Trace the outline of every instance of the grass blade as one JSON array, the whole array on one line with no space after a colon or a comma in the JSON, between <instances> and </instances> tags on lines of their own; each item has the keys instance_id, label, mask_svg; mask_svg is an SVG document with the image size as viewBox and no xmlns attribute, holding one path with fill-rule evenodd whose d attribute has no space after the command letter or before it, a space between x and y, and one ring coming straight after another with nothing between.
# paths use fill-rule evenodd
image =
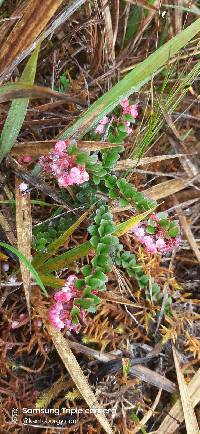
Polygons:
<instances>
[{"instance_id":1,"label":"grass blade","mask_svg":"<svg viewBox=\"0 0 200 434\"><path fill-rule=\"evenodd\" d=\"M19 259L19 260L23 262L35 279L36 282L40 287L42 289L45 296L48 296L48 294L40 277L38 273L31 263L19 250L12 246L4 242L0 242L0 246L3 247L8 250L15 254Z\"/></svg>"},{"instance_id":2,"label":"grass blade","mask_svg":"<svg viewBox=\"0 0 200 434\"><path fill-rule=\"evenodd\" d=\"M15 100L12 103L6 120L1 134L0 143L0 163L10 150L14 144L17 138L25 118L29 101L26 97L25 99ZM34 83L36 71L38 57L39 51L39 45L34 51L31 56L25 68L21 77L20 82L22 85L24 82L31 85Z\"/></svg>"},{"instance_id":3,"label":"grass blade","mask_svg":"<svg viewBox=\"0 0 200 434\"><path fill-rule=\"evenodd\" d=\"M134 216L130 218L124 222L117 225L117 229L114 235L118 236L118 237L123 235L129 231L130 229L136 225L146 217L153 212L155 208L153 208L141 214Z\"/></svg>"},{"instance_id":4,"label":"grass blade","mask_svg":"<svg viewBox=\"0 0 200 434\"><path fill-rule=\"evenodd\" d=\"M180 366L177 354L177 352L174 346L172 346L173 351L173 355L176 369L177 376L179 387L181 399L183 410L185 421L186 426L187 434L197 434L199 433L199 429L197 420L191 400L189 394L187 385L186 385L184 377L182 372Z\"/></svg>"},{"instance_id":5,"label":"grass blade","mask_svg":"<svg viewBox=\"0 0 200 434\"><path fill-rule=\"evenodd\" d=\"M183 408L182 407L181 401L182 400L178 399L165 418L156 432L156 434L165 434L168 432L172 434L179 429L179 425L183 422L184 418ZM195 374L190 382L187 387L188 387L188 391L190 399L192 402L193 407L194 407L199 403L200 399L200 392L199 394L200 386L200 368Z\"/></svg>"},{"instance_id":6,"label":"grass blade","mask_svg":"<svg viewBox=\"0 0 200 434\"><path fill-rule=\"evenodd\" d=\"M47 327L49 333L51 337L56 349L64 364L72 379L76 385L81 394L90 408L101 409L101 407L98 402L89 384L72 351L71 350L67 340L63 337L62 333L57 330L52 326L48 324ZM107 419L104 414L100 410L99 415L97 411L95 414L96 418L107 434L114 434Z\"/></svg>"},{"instance_id":7,"label":"grass blade","mask_svg":"<svg viewBox=\"0 0 200 434\"><path fill-rule=\"evenodd\" d=\"M17 232L18 248L30 262L32 258L31 254L32 236L32 218L31 214L30 193L22 193L20 190L20 179L16 178L16 226ZM20 267L23 284L27 305L29 316L31 319L31 273L27 266L25 265L23 261L20 261Z\"/></svg>"},{"instance_id":8,"label":"grass blade","mask_svg":"<svg viewBox=\"0 0 200 434\"><path fill-rule=\"evenodd\" d=\"M89 212L85 212L85 213L81 215L79 219L73 224L62 234L56 239L52 242L51 242L47 248L47 253L36 255L33 261L33 264L36 268L41 262L43 263L49 258L62 246L66 243L69 238L73 233L85 219Z\"/></svg>"}]
</instances>

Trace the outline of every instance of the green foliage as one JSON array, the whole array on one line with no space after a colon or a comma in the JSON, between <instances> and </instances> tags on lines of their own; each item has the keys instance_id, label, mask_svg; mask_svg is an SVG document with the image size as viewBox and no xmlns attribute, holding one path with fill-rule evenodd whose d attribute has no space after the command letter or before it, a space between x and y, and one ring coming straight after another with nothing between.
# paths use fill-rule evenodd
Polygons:
<instances>
[{"instance_id":1,"label":"green foliage","mask_svg":"<svg viewBox=\"0 0 200 434\"><path fill-rule=\"evenodd\" d=\"M108 210L107 206L103 205L98 208L94 217L94 223L88 227L88 231L91 236L90 242L95 251L95 256L92 260L90 265L85 265L81 270L83 278L77 280L76 284L77 288L83 290L83 298L76 299L74 303L87 310L95 312L95 306L100 303L101 299L93 292L96 291L98 292L106 290L106 283L108 280L107 274L112 268L113 262L112 257L118 248L119 251L120 247L118 238L113 235L116 229L112 215Z\"/></svg>"},{"instance_id":2,"label":"green foliage","mask_svg":"<svg viewBox=\"0 0 200 434\"><path fill-rule=\"evenodd\" d=\"M50 243L54 241L61 235L73 224L75 219L74 215L70 215L69 213L67 217L62 217L55 219L50 222L46 222L40 225L33 228L33 247L35 251L40 252L47 252L47 248Z\"/></svg>"},{"instance_id":3,"label":"green foliage","mask_svg":"<svg viewBox=\"0 0 200 434\"><path fill-rule=\"evenodd\" d=\"M124 196L126 200L135 204L136 208L140 211L147 211L156 206L156 201L146 198L142 193L137 191L134 187L127 182L125 178L123 178L117 181L117 185L119 189L122 196Z\"/></svg>"},{"instance_id":4,"label":"green foliage","mask_svg":"<svg viewBox=\"0 0 200 434\"><path fill-rule=\"evenodd\" d=\"M60 76L58 81L58 85L56 86L54 86L54 90L58 91L62 93L65 93L68 89L70 86L70 81L67 77L65 73L61 75Z\"/></svg>"}]
</instances>

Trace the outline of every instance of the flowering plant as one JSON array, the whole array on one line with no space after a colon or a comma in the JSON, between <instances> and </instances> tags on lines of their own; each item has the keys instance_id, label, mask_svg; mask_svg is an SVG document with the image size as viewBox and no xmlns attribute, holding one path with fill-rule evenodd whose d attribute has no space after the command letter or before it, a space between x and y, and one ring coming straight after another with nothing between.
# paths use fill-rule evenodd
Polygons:
<instances>
[{"instance_id":1,"label":"flowering plant","mask_svg":"<svg viewBox=\"0 0 200 434\"><path fill-rule=\"evenodd\" d=\"M92 187L92 193L97 210L93 217L93 224L89 226L90 244L95 254L90 264L85 265L80 269L81 274L80 278L74 275L69 276L64 287L54 295L54 303L49 312L49 318L56 328L61 329L65 328L76 331L79 320L84 318L87 312L95 313L97 305L101 302L100 293L105 290L108 279L108 274L115 264L125 269L130 277L134 277L138 283L139 287L147 290L149 278L143 271L132 253L123 251L123 244L120 244L118 238L115 234L116 227L107 202L114 200L123 206L131 204L140 212L149 211L156 207L156 201L148 198L124 178L118 178L114 173L117 161L124 149L123 144L125 138L132 133L135 120L138 116L138 108L136 104L131 104L127 98L121 104L119 109L109 117L105 116L94 131L97 137L107 138L109 142L121 145L108 148L102 148L97 154L78 150L76 141L58 141L53 151L46 156L41 156L39 162L45 172L54 176L57 180L60 187L65 188L69 186L79 186L81 192L85 184L88 197ZM171 222L166 213L157 214L153 212L147 220L141 222L128 231L134 236L135 240L143 246L148 254L165 254L179 244L179 228L176 221ZM156 295L159 291L159 286L154 282L154 291ZM97 194L103 196L103 201L97 200ZM79 191L75 190L75 194L80 195Z\"/></svg>"}]
</instances>

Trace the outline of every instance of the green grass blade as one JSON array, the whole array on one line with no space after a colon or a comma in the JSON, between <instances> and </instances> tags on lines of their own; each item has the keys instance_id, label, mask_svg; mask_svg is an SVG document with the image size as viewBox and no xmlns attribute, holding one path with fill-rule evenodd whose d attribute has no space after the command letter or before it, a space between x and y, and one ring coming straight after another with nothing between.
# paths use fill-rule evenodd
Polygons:
<instances>
[{"instance_id":1,"label":"green grass blade","mask_svg":"<svg viewBox=\"0 0 200 434\"><path fill-rule=\"evenodd\" d=\"M141 87L151 79L152 75L157 74L170 58L172 58L181 49L186 46L189 41L199 32L200 26L200 19L198 19L184 30L180 32L173 38L162 46L142 62L138 65L110 90L96 101L90 107L79 119L76 123L63 132L60 136L60 138L65 139L73 137L77 138L82 136L101 120L101 118L109 113L118 105L120 101L129 96L134 92L138 91Z\"/></svg>"},{"instance_id":2,"label":"green grass blade","mask_svg":"<svg viewBox=\"0 0 200 434\"><path fill-rule=\"evenodd\" d=\"M35 269L29 260L19 251L14 247L6 243L2 242L0 242L0 246L5 248L13 253L23 262L35 279L36 282L40 287L42 289L45 296L48 296L48 294L40 277Z\"/></svg>"},{"instance_id":3,"label":"green grass blade","mask_svg":"<svg viewBox=\"0 0 200 434\"><path fill-rule=\"evenodd\" d=\"M143 133L138 136L136 140L136 145L133 151L130 155L136 159L140 159L153 143L156 137L163 126L164 122L164 118L158 102L159 101L155 100L154 109L152 114L149 118ZM165 99L163 93L161 93L160 98L163 106L168 114L171 115L176 109L183 99L187 93L188 89L199 75L200 71L200 60L190 72L179 77L179 82L174 85L170 91L170 92Z\"/></svg>"},{"instance_id":4,"label":"green grass blade","mask_svg":"<svg viewBox=\"0 0 200 434\"><path fill-rule=\"evenodd\" d=\"M80 216L79 219L77 219L75 223L74 223L63 233L56 239L49 244L47 248L47 252L45 253L36 255L33 260L33 266L38 267L41 262L43 263L57 252L57 250L65 244L69 238L73 233L86 218L88 214L88 212L86 212Z\"/></svg>"},{"instance_id":5,"label":"green grass blade","mask_svg":"<svg viewBox=\"0 0 200 434\"><path fill-rule=\"evenodd\" d=\"M19 100L13 100L6 120L1 134L0 143L0 163L11 149L15 142L21 129L23 123L26 115L29 100L28 98L24 98ZM25 83L30 85L34 83L37 65L38 56L40 47L37 46L26 65L19 82L21 84Z\"/></svg>"}]
</instances>

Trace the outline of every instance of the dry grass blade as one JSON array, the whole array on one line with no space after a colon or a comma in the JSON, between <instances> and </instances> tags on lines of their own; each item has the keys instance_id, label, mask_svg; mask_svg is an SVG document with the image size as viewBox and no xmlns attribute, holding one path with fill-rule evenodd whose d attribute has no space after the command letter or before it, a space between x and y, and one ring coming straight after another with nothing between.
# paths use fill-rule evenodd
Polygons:
<instances>
[{"instance_id":1,"label":"dry grass blade","mask_svg":"<svg viewBox=\"0 0 200 434\"><path fill-rule=\"evenodd\" d=\"M157 162L164 161L170 159L178 158L186 155L184 154L177 154L175 155L162 155L151 157L145 157L138 160L134 159L128 159L119 161L116 165L116 169L119 170L124 170L133 168L137 166L142 166L150 164Z\"/></svg>"},{"instance_id":2,"label":"dry grass blade","mask_svg":"<svg viewBox=\"0 0 200 434\"><path fill-rule=\"evenodd\" d=\"M11 152L11 155L16 156L20 156L23 152L23 155L28 155L32 156L37 157L48 154L54 147L54 146L58 140L51 140L47 141L24 142L15 145ZM86 150L91 152L95 151L100 150L104 147L105 148L110 148L117 147L120 145L114 143L104 142L102 148L102 143L100 143L93 141L84 141L78 140L77 143L77 147L82 150ZM129 146L127 143L126 147Z\"/></svg>"},{"instance_id":3,"label":"dry grass blade","mask_svg":"<svg viewBox=\"0 0 200 434\"><path fill-rule=\"evenodd\" d=\"M190 185L193 180L193 178L187 178L183 179L174 179L160 183L142 192L144 193L150 198L152 198L156 200L164 198L182 190L189 185Z\"/></svg>"},{"instance_id":4,"label":"dry grass blade","mask_svg":"<svg viewBox=\"0 0 200 434\"><path fill-rule=\"evenodd\" d=\"M30 193L22 193L20 190L20 186L21 182L20 179L16 178L16 223L18 244L18 248L21 253L31 262L32 257L31 255L32 233L32 219L31 214ZM20 267L25 294L29 316L31 317L31 275L30 271L22 261L20 261Z\"/></svg>"},{"instance_id":5,"label":"dry grass blade","mask_svg":"<svg viewBox=\"0 0 200 434\"><path fill-rule=\"evenodd\" d=\"M17 23L14 27L10 34L2 45L0 55L0 73L13 62L16 57L20 54L32 43L45 27L52 17L60 5L62 4L63 0L47 0L43 1L39 0L30 0L25 3L21 19Z\"/></svg>"},{"instance_id":6,"label":"dry grass blade","mask_svg":"<svg viewBox=\"0 0 200 434\"><path fill-rule=\"evenodd\" d=\"M47 28L41 33L39 32L39 36L35 39L31 40L31 44L29 44L27 48L22 50L22 51L13 61L0 75L0 80L3 81L7 76L11 74L13 70L17 67L17 65L21 62L34 50L36 46L46 39L46 38L54 33L56 29L68 19L81 5L85 3L86 0L74 0L69 6L68 8L65 8L63 12L59 14ZM54 1L56 9L58 9L58 7L56 7L57 1L57 0ZM49 4L51 0L47 0ZM59 1L60 4L62 4L62 1ZM43 3L47 4L47 2L41 2ZM53 0L51 2L53 4ZM53 12L52 15L53 17Z\"/></svg>"},{"instance_id":7,"label":"dry grass blade","mask_svg":"<svg viewBox=\"0 0 200 434\"><path fill-rule=\"evenodd\" d=\"M52 89L46 87L26 84L22 83L19 83L15 84L5 85L0 88L0 103L15 99L22 98L59 98L68 101L70 100L69 96L65 95L64 93L60 93L52 90Z\"/></svg>"},{"instance_id":8,"label":"dry grass blade","mask_svg":"<svg viewBox=\"0 0 200 434\"><path fill-rule=\"evenodd\" d=\"M178 207L176 209L181 225L191 247L194 253L197 258L199 263L200 263L200 252L198 246L191 229L189 224L181 209L177 206ZM175 204L178 205L178 202L175 198L174 200Z\"/></svg>"},{"instance_id":9,"label":"dry grass blade","mask_svg":"<svg viewBox=\"0 0 200 434\"><path fill-rule=\"evenodd\" d=\"M113 34L112 21L111 17L110 8L108 4L107 0L101 0L102 5L103 9L104 18L105 22L105 30L106 42L108 53L109 58L113 63L115 60L115 52L113 46Z\"/></svg>"},{"instance_id":10,"label":"dry grass blade","mask_svg":"<svg viewBox=\"0 0 200 434\"><path fill-rule=\"evenodd\" d=\"M177 376L179 387L184 416L186 426L187 434L199 434L199 429L197 420L192 403L192 402L189 395L188 388L185 382L184 377L181 370L177 354L176 349L173 344L172 348L175 365Z\"/></svg>"},{"instance_id":11,"label":"dry grass blade","mask_svg":"<svg viewBox=\"0 0 200 434\"><path fill-rule=\"evenodd\" d=\"M150 369L145 366L138 364L133 366L132 366L129 371L131 375L136 377L140 379L143 381L148 383L160 389L162 388L164 390L170 393L175 393L177 390L176 385L170 380L166 378L160 374Z\"/></svg>"},{"instance_id":12,"label":"dry grass blade","mask_svg":"<svg viewBox=\"0 0 200 434\"><path fill-rule=\"evenodd\" d=\"M16 246L17 244L17 240L7 220L4 216L3 213L0 212L0 225L3 229L7 237L7 238L11 245Z\"/></svg>"},{"instance_id":13,"label":"dry grass blade","mask_svg":"<svg viewBox=\"0 0 200 434\"><path fill-rule=\"evenodd\" d=\"M131 431L131 434L135 434L142 429L147 422L152 416L159 402L161 396L162 390L162 388L161 388L158 393L154 402L151 408L152 409L149 409L145 415L141 420L137 426Z\"/></svg>"},{"instance_id":14,"label":"dry grass blade","mask_svg":"<svg viewBox=\"0 0 200 434\"><path fill-rule=\"evenodd\" d=\"M159 428L156 432L158 434L164 434L168 433L173 434L179 427L179 423L180 423L184 420L184 416L183 409L181 404L181 400L179 399L172 408L169 413L165 418ZM187 387L188 389L188 393L193 407L194 407L199 403L200 399L200 392L199 394L200 386L200 369L199 369L194 376L190 382Z\"/></svg>"},{"instance_id":15,"label":"dry grass blade","mask_svg":"<svg viewBox=\"0 0 200 434\"><path fill-rule=\"evenodd\" d=\"M78 389L90 408L100 409L100 412L95 413L96 418L107 434L114 434L107 419L103 413L101 413L101 408L93 392L90 387L88 382L81 369L72 351L71 350L67 340L63 336L63 335L52 326L48 324L47 327L49 333L52 339L56 349L62 360L71 377L76 385Z\"/></svg>"},{"instance_id":16,"label":"dry grass blade","mask_svg":"<svg viewBox=\"0 0 200 434\"><path fill-rule=\"evenodd\" d=\"M128 2L132 4L136 4L144 8L145 9L152 11L157 11L157 8L154 6L150 4L145 0L125 0Z\"/></svg>"}]
</instances>

